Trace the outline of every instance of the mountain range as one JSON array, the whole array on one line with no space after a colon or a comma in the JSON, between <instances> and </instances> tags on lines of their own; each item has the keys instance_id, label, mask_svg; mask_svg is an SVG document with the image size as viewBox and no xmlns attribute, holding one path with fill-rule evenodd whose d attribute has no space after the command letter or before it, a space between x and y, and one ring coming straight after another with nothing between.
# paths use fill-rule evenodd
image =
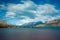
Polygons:
<instances>
[{"instance_id":1,"label":"mountain range","mask_svg":"<svg viewBox=\"0 0 60 40\"><path fill-rule=\"evenodd\" d=\"M26 23L20 26L16 25L7 24L3 23L0 23L0 28L35 28L48 27L60 27L60 19L54 19L56 20L51 20L44 23L40 21L36 22L34 22Z\"/></svg>"},{"instance_id":2,"label":"mountain range","mask_svg":"<svg viewBox=\"0 0 60 40\"><path fill-rule=\"evenodd\" d=\"M60 27L60 19L54 19L56 20L51 20L44 23L45 24L40 24L35 26L36 28L43 27Z\"/></svg>"},{"instance_id":3,"label":"mountain range","mask_svg":"<svg viewBox=\"0 0 60 40\"><path fill-rule=\"evenodd\" d=\"M34 22L26 23L20 26L20 27L27 28L34 28L32 27L40 24L45 24L43 22L39 21L38 22Z\"/></svg>"}]
</instances>

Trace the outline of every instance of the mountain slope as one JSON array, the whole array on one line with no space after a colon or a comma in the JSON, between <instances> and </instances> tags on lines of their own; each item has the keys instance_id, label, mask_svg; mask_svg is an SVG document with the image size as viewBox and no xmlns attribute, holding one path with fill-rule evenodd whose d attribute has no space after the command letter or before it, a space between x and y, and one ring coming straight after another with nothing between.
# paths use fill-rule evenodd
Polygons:
<instances>
[{"instance_id":1,"label":"mountain slope","mask_svg":"<svg viewBox=\"0 0 60 40\"><path fill-rule=\"evenodd\" d=\"M44 24L40 21L38 22L32 22L24 24L21 26L19 27L26 28L31 28L37 25L42 24Z\"/></svg>"},{"instance_id":2,"label":"mountain slope","mask_svg":"<svg viewBox=\"0 0 60 40\"><path fill-rule=\"evenodd\" d=\"M44 24L40 24L36 26L35 27L35 28L46 27L60 27L60 19L56 19L54 20L48 21Z\"/></svg>"}]
</instances>

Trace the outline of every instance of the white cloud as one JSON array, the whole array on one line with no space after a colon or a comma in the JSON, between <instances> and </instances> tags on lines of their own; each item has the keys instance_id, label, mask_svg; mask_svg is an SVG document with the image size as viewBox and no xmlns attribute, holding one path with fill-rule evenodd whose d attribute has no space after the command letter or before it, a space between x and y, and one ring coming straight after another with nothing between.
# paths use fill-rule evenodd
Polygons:
<instances>
[{"instance_id":1,"label":"white cloud","mask_svg":"<svg viewBox=\"0 0 60 40\"><path fill-rule=\"evenodd\" d=\"M43 21L43 22L50 20L60 17L60 16L57 15L59 14L60 10L57 10L54 5L51 4L37 5L37 4L35 4L34 2L28 0L28 1L22 1L23 2L23 4L10 4L8 5L8 12L6 13L6 17L15 18L16 17L16 18L24 18L24 19L21 19L17 21L17 23L15 24L21 25L29 22ZM33 17L34 16L34 18L32 19L32 18L30 18L31 15ZM16 16L17 16L17 17Z\"/></svg>"},{"instance_id":2,"label":"white cloud","mask_svg":"<svg viewBox=\"0 0 60 40\"><path fill-rule=\"evenodd\" d=\"M58 15L60 11L60 10L57 10L54 5L50 4L46 4L42 5L38 5L36 13L37 17L35 18L36 20L45 22L46 21L56 19L56 18Z\"/></svg>"},{"instance_id":3,"label":"white cloud","mask_svg":"<svg viewBox=\"0 0 60 40\"><path fill-rule=\"evenodd\" d=\"M15 15L17 15L13 12L7 12L6 15L7 13L6 17L9 18L15 18Z\"/></svg>"},{"instance_id":4,"label":"white cloud","mask_svg":"<svg viewBox=\"0 0 60 40\"><path fill-rule=\"evenodd\" d=\"M25 19L16 21L16 25L22 25L26 23L33 22L33 20L29 18ZM19 21L19 22L18 23L18 21Z\"/></svg>"},{"instance_id":5,"label":"white cloud","mask_svg":"<svg viewBox=\"0 0 60 40\"><path fill-rule=\"evenodd\" d=\"M54 5L49 4L45 4L43 5L39 5L37 11L38 13L44 15L42 14L46 15L49 15L57 13L59 10L56 10Z\"/></svg>"},{"instance_id":6,"label":"white cloud","mask_svg":"<svg viewBox=\"0 0 60 40\"><path fill-rule=\"evenodd\" d=\"M13 12L20 11L25 11L30 10L34 10L36 6L32 1L24 1L24 3L22 4L9 4L8 8L9 6L8 10L11 11L15 11ZM34 6L34 7L33 8L33 6Z\"/></svg>"}]
</instances>

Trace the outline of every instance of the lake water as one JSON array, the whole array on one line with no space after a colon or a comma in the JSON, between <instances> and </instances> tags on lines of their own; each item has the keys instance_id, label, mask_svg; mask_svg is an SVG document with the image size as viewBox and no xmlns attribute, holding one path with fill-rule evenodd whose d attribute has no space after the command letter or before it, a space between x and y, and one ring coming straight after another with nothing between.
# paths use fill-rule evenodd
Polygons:
<instances>
[{"instance_id":1,"label":"lake water","mask_svg":"<svg viewBox=\"0 0 60 40\"><path fill-rule=\"evenodd\" d=\"M0 28L0 40L60 40L60 28Z\"/></svg>"}]
</instances>

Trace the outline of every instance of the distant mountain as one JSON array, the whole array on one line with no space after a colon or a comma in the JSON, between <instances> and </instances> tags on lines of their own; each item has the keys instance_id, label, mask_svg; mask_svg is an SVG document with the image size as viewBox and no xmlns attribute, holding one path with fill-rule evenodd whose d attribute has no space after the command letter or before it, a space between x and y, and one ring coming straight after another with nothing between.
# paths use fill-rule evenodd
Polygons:
<instances>
[{"instance_id":1,"label":"distant mountain","mask_svg":"<svg viewBox=\"0 0 60 40\"><path fill-rule=\"evenodd\" d=\"M60 19L57 19L53 20L46 22L47 25L51 25L55 27L60 27Z\"/></svg>"},{"instance_id":2,"label":"distant mountain","mask_svg":"<svg viewBox=\"0 0 60 40\"><path fill-rule=\"evenodd\" d=\"M19 27L26 28L32 28L37 25L41 24L45 24L44 23L40 21L38 22L34 22L26 23Z\"/></svg>"},{"instance_id":3,"label":"distant mountain","mask_svg":"<svg viewBox=\"0 0 60 40\"><path fill-rule=\"evenodd\" d=\"M44 24L40 24L34 27L37 27L35 28L46 27L60 27L60 19L57 19L48 21Z\"/></svg>"},{"instance_id":4,"label":"distant mountain","mask_svg":"<svg viewBox=\"0 0 60 40\"><path fill-rule=\"evenodd\" d=\"M4 23L0 22L0 28L37 28L46 27L44 28L49 27L60 27L60 19L54 19L56 20L51 20L44 23L40 21L36 22L34 22L26 23L20 26L17 25L7 24L3 22Z\"/></svg>"},{"instance_id":5,"label":"distant mountain","mask_svg":"<svg viewBox=\"0 0 60 40\"><path fill-rule=\"evenodd\" d=\"M51 20L46 22L46 24L53 24L60 23L60 19L54 19L56 20Z\"/></svg>"}]
</instances>

